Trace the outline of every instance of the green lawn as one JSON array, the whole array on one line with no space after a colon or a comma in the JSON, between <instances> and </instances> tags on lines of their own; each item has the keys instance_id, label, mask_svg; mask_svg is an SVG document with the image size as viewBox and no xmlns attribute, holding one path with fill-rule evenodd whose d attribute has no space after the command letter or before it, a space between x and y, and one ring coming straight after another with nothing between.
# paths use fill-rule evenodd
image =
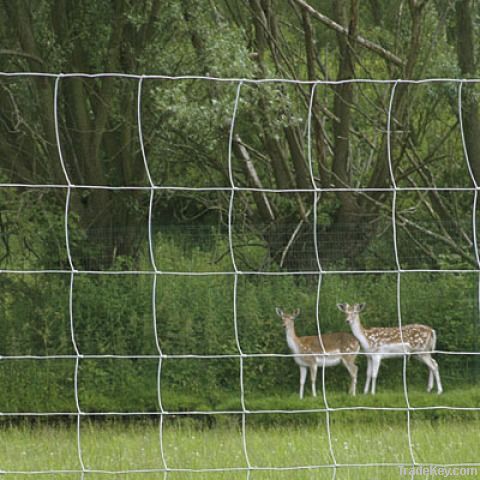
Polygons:
<instances>
[{"instance_id":1,"label":"green lawn","mask_svg":"<svg viewBox=\"0 0 480 480\"><path fill-rule=\"evenodd\" d=\"M246 442L249 461L253 467L266 467L266 470L254 469L249 478L253 480L282 479L332 479L332 468L292 470L268 470L268 467L288 467L332 464L324 414L317 414L317 421L310 420L308 425L296 424L295 418L304 414L288 415L288 424L262 426L249 418L260 414L248 416L246 426ZM164 478L162 473L145 472L122 474L113 472L127 470L159 469L163 467L159 436L159 426L155 421L137 420L97 423L83 420L80 434L83 463L87 469L111 471L110 475L98 472L89 473L85 479L130 479L134 480ZM332 412L330 420L332 445L337 464L407 463L411 461L405 412L361 411L358 420L351 416L357 412ZM168 467L172 469L242 469L246 467L240 418L233 415L218 415L216 425L210 428L202 427L198 421L183 415L165 423L163 431L163 448ZM53 425L46 422L5 427L0 428L0 471L31 471L64 470L72 473L35 475L35 480L58 479L78 479L80 466L77 447L77 431L75 425ZM417 417L415 412L411 417L411 432L413 453L417 462L446 464L451 463L466 464L480 461L480 422L476 415L464 411L462 420L441 418L433 422ZM411 478L400 475L398 467L339 467L335 479L386 479ZM170 472L166 480L206 479L246 479L245 470L225 472ZM31 477L20 473L3 475L6 480ZM478 475L464 478L480 478L480 466Z\"/></svg>"}]
</instances>

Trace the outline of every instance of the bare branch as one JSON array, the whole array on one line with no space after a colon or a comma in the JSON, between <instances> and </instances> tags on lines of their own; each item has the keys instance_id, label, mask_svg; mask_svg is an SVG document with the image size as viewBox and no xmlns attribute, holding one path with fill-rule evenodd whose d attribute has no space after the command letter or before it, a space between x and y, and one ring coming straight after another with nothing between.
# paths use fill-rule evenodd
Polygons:
<instances>
[{"instance_id":1,"label":"bare branch","mask_svg":"<svg viewBox=\"0 0 480 480\"><path fill-rule=\"evenodd\" d=\"M0 49L0 55L6 55L23 57L36 62L41 65L44 65L44 61L39 57L36 55L27 52L9 49Z\"/></svg>"},{"instance_id":2,"label":"bare branch","mask_svg":"<svg viewBox=\"0 0 480 480\"><path fill-rule=\"evenodd\" d=\"M243 160L244 169L248 177L256 188L263 188L262 184L254 165L250 158L249 154L238 134L234 135L234 141L233 145L236 155ZM271 221L275 220L275 215L265 192L254 192L253 194L259 207L263 216Z\"/></svg>"},{"instance_id":3,"label":"bare branch","mask_svg":"<svg viewBox=\"0 0 480 480\"><path fill-rule=\"evenodd\" d=\"M400 58L393 53L387 50L381 46L359 35L355 35L355 43L376 53L386 60L395 64L401 67L405 66L405 61ZM311 15L325 25L343 35L348 36L348 28L346 28L314 9L313 7L303 0L292 0L294 1Z\"/></svg>"}]
</instances>

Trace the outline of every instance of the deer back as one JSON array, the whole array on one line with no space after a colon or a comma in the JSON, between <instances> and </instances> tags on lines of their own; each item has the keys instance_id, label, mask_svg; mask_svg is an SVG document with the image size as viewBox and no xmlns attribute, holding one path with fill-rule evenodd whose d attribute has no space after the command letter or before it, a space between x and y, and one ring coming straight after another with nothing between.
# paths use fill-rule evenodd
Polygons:
<instances>
[{"instance_id":1,"label":"deer back","mask_svg":"<svg viewBox=\"0 0 480 480\"><path fill-rule=\"evenodd\" d=\"M382 328L380 327L367 329L366 333L369 341L373 346L378 346L395 343L399 344L403 342L410 345L413 350L427 350L435 348L435 332L431 327L420 324L409 324L409 325L402 326L401 332L399 327Z\"/></svg>"},{"instance_id":2,"label":"deer back","mask_svg":"<svg viewBox=\"0 0 480 480\"><path fill-rule=\"evenodd\" d=\"M357 352L360 348L359 343L355 337L351 334L346 332L334 332L321 335L322 343L320 341L318 335L301 337L299 338L303 351L323 353L324 350L327 353L348 353Z\"/></svg>"}]
</instances>

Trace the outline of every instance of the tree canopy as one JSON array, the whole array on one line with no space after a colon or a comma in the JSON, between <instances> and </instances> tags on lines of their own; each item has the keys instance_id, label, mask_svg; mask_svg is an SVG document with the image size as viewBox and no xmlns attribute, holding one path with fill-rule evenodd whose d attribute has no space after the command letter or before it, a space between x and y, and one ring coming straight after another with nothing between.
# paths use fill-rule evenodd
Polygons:
<instances>
[{"instance_id":1,"label":"tree canopy","mask_svg":"<svg viewBox=\"0 0 480 480\"><path fill-rule=\"evenodd\" d=\"M242 84L233 138L233 179L237 186L258 188L258 192L238 192L234 206L235 236L241 254L243 245L263 245L262 264L272 263L284 268L317 268L311 239L314 211L316 207L321 261L366 264L365 252L379 264L391 262L392 183L414 189L397 195L396 216L405 254L422 257L424 263L439 264L442 252L462 263L475 264L471 218L472 194L468 192L434 190L438 187L470 187L480 180L480 148L479 85L442 82L417 85L372 83L295 84L281 83ZM369 79L474 78L478 75L478 13L473 0L320 1L223 0L117 1L19 0L14 3L3 0L0 5L2 15L0 69L5 72L155 73L174 76L193 75L233 78L273 78L319 80ZM198 187L231 185L227 163L229 131L237 83L187 79L183 80L144 80L141 93L143 138L153 181L156 185ZM134 79L68 77L58 83L59 134L68 174L73 185L149 186L139 140L137 110L138 81ZM55 79L38 77L2 77L0 146L2 182L25 184L66 184L58 156L54 116ZM109 266L118 256L137 257L145 241L149 196L141 192L86 188L73 191L71 201L72 243L78 238L78 262L86 267ZM26 188L21 192L29 211L8 207L12 192L3 190L3 259L7 262L19 222L34 224L43 245L28 245L47 263L54 247L46 230L59 224L65 201L65 190L37 191ZM166 191L155 195L154 221L156 225L213 224L225 226L229 204L229 192ZM322 187L315 206L312 192L266 193L262 189L310 189ZM388 162L387 118L390 107L392 172ZM462 142L458 101L461 88L461 116L465 146ZM244 254L245 267L260 261ZM307 117L311 100L311 150ZM48 215L41 206L44 199L50 206ZM341 190L368 186L369 191ZM422 185L430 190L413 191Z\"/></svg>"}]
</instances>

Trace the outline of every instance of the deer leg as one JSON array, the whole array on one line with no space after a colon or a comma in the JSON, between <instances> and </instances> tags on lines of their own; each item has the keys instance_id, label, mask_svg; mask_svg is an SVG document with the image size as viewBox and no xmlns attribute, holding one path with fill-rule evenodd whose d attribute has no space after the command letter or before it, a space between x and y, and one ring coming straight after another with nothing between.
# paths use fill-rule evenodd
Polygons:
<instances>
[{"instance_id":1,"label":"deer leg","mask_svg":"<svg viewBox=\"0 0 480 480\"><path fill-rule=\"evenodd\" d=\"M312 388L312 394L315 398L317 395L316 390L316 386L317 368L318 368L316 363L313 363L310 367L310 372Z\"/></svg>"},{"instance_id":2,"label":"deer leg","mask_svg":"<svg viewBox=\"0 0 480 480\"><path fill-rule=\"evenodd\" d=\"M307 368L303 366L300 366L300 389L299 393L300 399L303 399L304 393L304 388L307 372Z\"/></svg>"},{"instance_id":3,"label":"deer leg","mask_svg":"<svg viewBox=\"0 0 480 480\"><path fill-rule=\"evenodd\" d=\"M430 374L434 373L432 374L434 375L437 386L437 393L440 394L443 392L442 384L441 383L438 364L435 359L432 358L430 354L428 356L430 364L431 364L430 370Z\"/></svg>"},{"instance_id":4,"label":"deer leg","mask_svg":"<svg viewBox=\"0 0 480 480\"><path fill-rule=\"evenodd\" d=\"M355 357L351 356L353 357L351 357L347 359L343 357L342 358L342 362L348 371L351 377L351 383L350 387L349 392L351 395L355 396L356 392L357 377L358 373L358 368L356 364L354 363L355 361Z\"/></svg>"},{"instance_id":5,"label":"deer leg","mask_svg":"<svg viewBox=\"0 0 480 480\"><path fill-rule=\"evenodd\" d=\"M377 355L374 355L372 359L371 378L372 376L371 380L372 384L371 393L374 394L376 393L376 382L380 365L381 361L381 357Z\"/></svg>"},{"instance_id":6,"label":"deer leg","mask_svg":"<svg viewBox=\"0 0 480 480\"><path fill-rule=\"evenodd\" d=\"M369 392L370 383L371 379L372 371L372 364L371 357L369 356L367 356L367 376L365 385L364 390L364 394L368 394Z\"/></svg>"},{"instance_id":7,"label":"deer leg","mask_svg":"<svg viewBox=\"0 0 480 480\"><path fill-rule=\"evenodd\" d=\"M429 376L428 381L427 392L431 392L432 389L434 384L434 375L432 370L430 368L429 370Z\"/></svg>"},{"instance_id":8,"label":"deer leg","mask_svg":"<svg viewBox=\"0 0 480 480\"><path fill-rule=\"evenodd\" d=\"M432 361L435 368L434 373L433 371L436 380L437 386L437 393L440 394L443 392L443 388L441 382L440 377L438 364L435 359L431 358Z\"/></svg>"},{"instance_id":9,"label":"deer leg","mask_svg":"<svg viewBox=\"0 0 480 480\"><path fill-rule=\"evenodd\" d=\"M442 393L443 389L441 383L439 372L439 368L437 362L432 358L430 354L421 354L417 356L419 360L426 364L429 369L429 377L427 391L429 392L433 389L434 379L436 380L437 386L437 390L438 394Z\"/></svg>"},{"instance_id":10,"label":"deer leg","mask_svg":"<svg viewBox=\"0 0 480 480\"><path fill-rule=\"evenodd\" d=\"M413 357L422 362L428 367L429 371L429 375L427 387L427 392L431 392L431 391L433 387L434 380L433 367L430 361L427 357L427 355L421 354L417 355Z\"/></svg>"}]
</instances>

